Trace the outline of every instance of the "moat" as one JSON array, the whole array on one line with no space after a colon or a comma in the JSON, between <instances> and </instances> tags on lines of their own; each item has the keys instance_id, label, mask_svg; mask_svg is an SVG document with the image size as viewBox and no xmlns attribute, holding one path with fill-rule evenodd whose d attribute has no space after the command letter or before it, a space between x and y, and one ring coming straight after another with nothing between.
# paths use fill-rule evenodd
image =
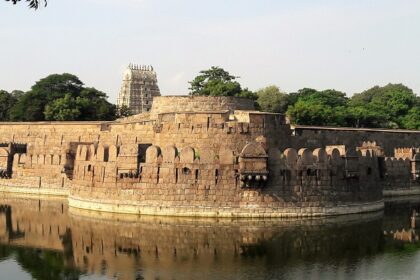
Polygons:
<instances>
[{"instance_id":1,"label":"moat","mask_svg":"<svg viewBox=\"0 0 420 280\"><path fill-rule=\"evenodd\" d=\"M420 196L385 202L385 210L371 213L323 218L275 219L226 219L180 218L107 214L69 208L66 200L0 194L0 279L189 279L389 279L417 279L420 270L417 264L420 259L420 244L417 229L420 219L415 213L420 211Z\"/></svg>"}]
</instances>

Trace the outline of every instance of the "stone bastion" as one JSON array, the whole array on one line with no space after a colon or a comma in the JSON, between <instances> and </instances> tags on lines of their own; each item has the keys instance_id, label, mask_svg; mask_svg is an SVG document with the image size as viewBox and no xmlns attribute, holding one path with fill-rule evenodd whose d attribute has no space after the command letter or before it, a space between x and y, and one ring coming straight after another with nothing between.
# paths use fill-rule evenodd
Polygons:
<instances>
[{"instance_id":1,"label":"stone bastion","mask_svg":"<svg viewBox=\"0 0 420 280\"><path fill-rule=\"evenodd\" d=\"M335 136L328 138L329 129L320 134L311 133L309 138L305 133L310 129L301 128L298 134L287 124L283 115L255 111L253 101L231 97L168 96L156 98L150 112L111 122L62 122L0 123L0 191L67 196L71 207L91 210L142 215L237 217L285 217L334 215L373 211L383 208L383 187L395 194L413 193L418 189L420 177L420 132L400 137L398 132L386 137L378 137L385 132L372 131L367 134L360 131L346 132L345 137L354 138L351 142ZM391 144L383 148L387 140L394 146L390 155Z\"/></svg>"},{"instance_id":2,"label":"stone bastion","mask_svg":"<svg viewBox=\"0 0 420 280\"><path fill-rule=\"evenodd\" d=\"M151 114L152 118L162 113L179 112L209 112L243 110L255 110L254 101L246 98L228 97L219 97L197 96L160 96L153 99Z\"/></svg>"}]
</instances>

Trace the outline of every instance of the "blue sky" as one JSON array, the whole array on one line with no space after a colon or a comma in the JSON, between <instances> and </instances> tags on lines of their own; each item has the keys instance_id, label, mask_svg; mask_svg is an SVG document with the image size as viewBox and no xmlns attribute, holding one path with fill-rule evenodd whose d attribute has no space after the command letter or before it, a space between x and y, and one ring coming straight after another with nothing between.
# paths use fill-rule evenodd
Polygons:
<instances>
[{"instance_id":1,"label":"blue sky","mask_svg":"<svg viewBox=\"0 0 420 280\"><path fill-rule=\"evenodd\" d=\"M95 87L109 94L111 102L115 102L124 69L130 62L153 65L156 69L162 94L188 94L188 81L193 79L199 71L217 65L240 77L241 84L253 91L273 83L288 93L307 86L319 89L335 88L351 95L375 85L383 85L389 82L406 84L420 94L420 1L411 0L383 1L366 0L340 1L224 0L201 1L178 0L49 0L49 6L36 11L27 9L24 3L14 6L10 2L0 1L0 89L11 90L15 89L28 90L33 83L48 74L68 72L77 75L86 85Z\"/></svg>"}]
</instances>

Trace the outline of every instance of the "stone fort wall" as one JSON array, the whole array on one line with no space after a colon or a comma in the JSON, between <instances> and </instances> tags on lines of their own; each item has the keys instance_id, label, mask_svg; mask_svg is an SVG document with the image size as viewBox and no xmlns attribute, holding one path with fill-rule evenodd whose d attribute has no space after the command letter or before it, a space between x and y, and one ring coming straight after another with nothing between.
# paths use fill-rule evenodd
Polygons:
<instances>
[{"instance_id":1,"label":"stone fort wall","mask_svg":"<svg viewBox=\"0 0 420 280\"><path fill-rule=\"evenodd\" d=\"M408 130L375 129L357 128L345 128L325 127L303 126L294 126L294 145L298 147L304 146L310 148L322 147L329 145L344 145L350 149L362 146L363 142L372 141L376 142L377 145L382 147L387 156L394 156L394 149L397 147L420 147L420 131Z\"/></svg>"},{"instance_id":2,"label":"stone fort wall","mask_svg":"<svg viewBox=\"0 0 420 280\"><path fill-rule=\"evenodd\" d=\"M150 114L108 122L74 122L0 123L0 190L6 191L69 195L70 206L103 211L158 215L199 216L245 216L252 217L332 215L376 210L382 207L382 186L393 189L409 189L418 184L418 176L420 172L420 155L416 149L407 157L395 158L388 146L384 148L373 142L359 142L366 137L353 130L353 143L349 133L341 135L338 130L328 135L307 129L292 131L282 115L253 111L252 102L233 98L201 97L160 97L153 103L155 107ZM391 142L397 149L417 144L416 132L405 133L400 142ZM380 135L381 131L374 131L372 135Z\"/></svg>"},{"instance_id":3,"label":"stone fort wall","mask_svg":"<svg viewBox=\"0 0 420 280\"><path fill-rule=\"evenodd\" d=\"M231 110L229 111L238 110L255 110L254 101L245 98L227 97L211 97L211 98L204 96L165 96L163 97L156 97L153 99L152 110L152 114L155 116L161 113L168 112L209 112Z\"/></svg>"}]
</instances>

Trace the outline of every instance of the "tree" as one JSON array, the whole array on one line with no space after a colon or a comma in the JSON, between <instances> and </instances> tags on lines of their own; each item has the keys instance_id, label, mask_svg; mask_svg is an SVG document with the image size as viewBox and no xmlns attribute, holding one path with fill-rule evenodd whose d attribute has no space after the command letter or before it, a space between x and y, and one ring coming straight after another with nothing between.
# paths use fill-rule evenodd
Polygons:
<instances>
[{"instance_id":1,"label":"tree","mask_svg":"<svg viewBox=\"0 0 420 280\"><path fill-rule=\"evenodd\" d=\"M16 103L9 111L10 119L16 121L31 121L54 120L111 120L115 119L116 113L115 105L108 102L106 94L93 88L85 88L79 78L71 74L65 73L63 74L54 74L40 80L25 94L18 98Z\"/></svg>"},{"instance_id":2,"label":"tree","mask_svg":"<svg viewBox=\"0 0 420 280\"><path fill-rule=\"evenodd\" d=\"M389 84L383 87L375 86L361 93L354 95L350 100L348 106L353 118L353 125L357 127L375 127L398 128L405 128L405 121L408 121L405 117L414 107L416 103L416 96L411 89L401 84Z\"/></svg>"},{"instance_id":3,"label":"tree","mask_svg":"<svg viewBox=\"0 0 420 280\"><path fill-rule=\"evenodd\" d=\"M348 99L344 93L336 90L331 89L322 91L318 91L314 89L304 88L295 93L291 93L289 97L290 106L288 107L287 114L290 119L291 119L292 123L304 125L319 125L342 126L347 126L347 101Z\"/></svg>"},{"instance_id":4,"label":"tree","mask_svg":"<svg viewBox=\"0 0 420 280\"><path fill-rule=\"evenodd\" d=\"M51 104L46 105L44 114L46 120L62 121L66 121L77 120L81 114L81 104L74 99L70 94L66 94L65 97L57 99L50 103Z\"/></svg>"},{"instance_id":5,"label":"tree","mask_svg":"<svg viewBox=\"0 0 420 280\"><path fill-rule=\"evenodd\" d=\"M272 85L264 88L257 91L257 97L258 95L257 104L259 105L259 109L266 112L281 113L285 113L289 104L289 98L287 94L280 91L277 86Z\"/></svg>"},{"instance_id":6,"label":"tree","mask_svg":"<svg viewBox=\"0 0 420 280\"><path fill-rule=\"evenodd\" d=\"M29 7L34 9L38 9L43 2L45 7L46 5L47 7L47 0L25 0L23 1L27 2ZM22 0L7 0L5 1L11 2L15 5L16 4Z\"/></svg>"},{"instance_id":7,"label":"tree","mask_svg":"<svg viewBox=\"0 0 420 280\"><path fill-rule=\"evenodd\" d=\"M15 95L6 91L2 90L0 90L0 121L8 121L9 119L9 111L11 107L15 104L17 100Z\"/></svg>"},{"instance_id":8,"label":"tree","mask_svg":"<svg viewBox=\"0 0 420 280\"><path fill-rule=\"evenodd\" d=\"M15 105L10 111L10 116L11 120L20 121L40 121L45 120L44 114L45 106L49 103L66 95L64 94L69 94L74 97L77 97L80 92L83 88L83 83L74 75L65 73L63 74L54 74L40 80L33 85L30 91L21 97Z\"/></svg>"},{"instance_id":9,"label":"tree","mask_svg":"<svg viewBox=\"0 0 420 280\"><path fill-rule=\"evenodd\" d=\"M81 106L81 115L79 120L114 120L116 116L116 106L110 103L106 100L107 96L105 93L95 89L96 88L84 88L80 93L76 100Z\"/></svg>"},{"instance_id":10,"label":"tree","mask_svg":"<svg viewBox=\"0 0 420 280\"><path fill-rule=\"evenodd\" d=\"M132 112L131 114L129 107L127 105L123 105L117 108L117 118L122 118L127 117L132 115Z\"/></svg>"},{"instance_id":11,"label":"tree","mask_svg":"<svg viewBox=\"0 0 420 280\"><path fill-rule=\"evenodd\" d=\"M194 80L189 82L191 86L189 89L191 90L190 95L201 96L232 96L243 97L247 98L256 99L256 95L247 89L242 89L241 85L235 80L237 77L231 75L226 71L222 68L214 66L207 70L200 71L200 75L194 78Z\"/></svg>"}]
</instances>

